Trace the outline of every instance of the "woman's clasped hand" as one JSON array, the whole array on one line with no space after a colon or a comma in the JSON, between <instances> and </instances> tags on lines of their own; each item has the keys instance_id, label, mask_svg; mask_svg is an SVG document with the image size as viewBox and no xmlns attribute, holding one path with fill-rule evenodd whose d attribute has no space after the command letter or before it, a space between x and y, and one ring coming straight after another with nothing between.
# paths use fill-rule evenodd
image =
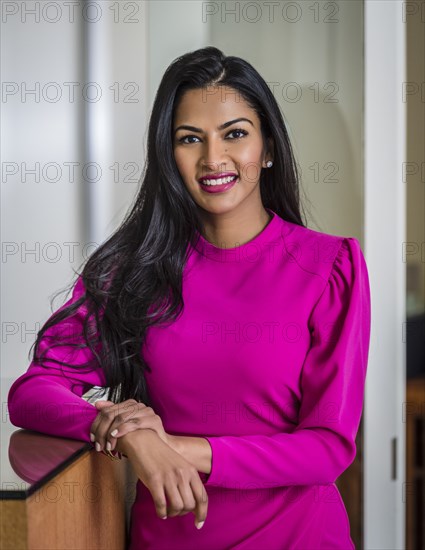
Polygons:
<instances>
[{"instance_id":1,"label":"woman's clasped hand","mask_svg":"<svg viewBox=\"0 0 425 550\"><path fill-rule=\"evenodd\" d=\"M126 455L130 461L136 475L151 493L158 517L164 519L193 512L195 516L195 525L199 530L207 517L208 497L202 481L196 468L173 448L173 436L166 433L160 417L150 407L131 399L115 405L112 401L99 401L94 404L99 412L90 429L90 437L98 451L107 450L114 451L118 438L124 438Z\"/></svg>"},{"instance_id":2,"label":"woman's clasped hand","mask_svg":"<svg viewBox=\"0 0 425 550\"><path fill-rule=\"evenodd\" d=\"M161 420L160 416L156 414L152 408L140 403L133 399L130 399L116 404L109 400L97 401L94 406L100 411L91 427L90 434L91 441L96 443L96 450L101 451L105 449L108 451L113 451L116 445L117 439L133 431L143 429L149 429L154 430L161 439L172 447L172 436L166 433Z\"/></svg>"}]
</instances>

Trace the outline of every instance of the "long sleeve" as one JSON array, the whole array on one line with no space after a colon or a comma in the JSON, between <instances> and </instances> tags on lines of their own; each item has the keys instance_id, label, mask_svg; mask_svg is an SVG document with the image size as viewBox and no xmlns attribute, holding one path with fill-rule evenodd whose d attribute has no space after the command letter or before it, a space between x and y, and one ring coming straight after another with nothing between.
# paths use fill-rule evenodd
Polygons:
<instances>
[{"instance_id":1,"label":"long sleeve","mask_svg":"<svg viewBox=\"0 0 425 550\"><path fill-rule=\"evenodd\" d=\"M333 483L354 460L356 452L355 438L361 419L369 347L371 314L369 282L367 268L358 240L354 238L343 238L324 289L312 310L309 321L310 345L302 367L300 383L302 392L297 428L292 432L269 435L255 435L206 437L212 447L212 470L205 478L205 485L244 489L298 485Z\"/></svg>"},{"instance_id":2,"label":"long sleeve","mask_svg":"<svg viewBox=\"0 0 425 550\"><path fill-rule=\"evenodd\" d=\"M91 386L105 386L104 374L89 348L74 349L64 345L52 348L48 351L43 362L43 366L35 365L33 361L29 365L28 370L13 383L8 394L8 410L12 424L19 427L57 436L90 442L89 434L90 428L98 413L97 409L81 397ZM87 311L84 303L72 317L63 320L48 329L41 340L40 351L44 351L49 344L49 340L57 335L64 336L74 342L83 343L82 327ZM60 309L76 301L84 292L83 280L79 277L73 288L72 297ZM77 365L85 365L83 369L63 366L48 359L54 359ZM91 366L93 370L89 372Z\"/></svg>"}]
</instances>

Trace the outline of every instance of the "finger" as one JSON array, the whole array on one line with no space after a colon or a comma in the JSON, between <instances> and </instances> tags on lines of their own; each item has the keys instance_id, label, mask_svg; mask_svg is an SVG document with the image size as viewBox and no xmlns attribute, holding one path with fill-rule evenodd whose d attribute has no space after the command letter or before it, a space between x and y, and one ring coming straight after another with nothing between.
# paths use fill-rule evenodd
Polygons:
<instances>
[{"instance_id":1,"label":"finger","mask_svg":"<svg viewBox=\"0 0 425 550\"><path fill-rule=\"evenodd\" d=\"M117 443L117 439L133 431L143 429L150 429L156 432L162 440L164 430L161 422L155 419L158 415L146 413L148 415L128 420L124 422L120 422L115 419L111 425L110 430L106 436L106 445L109 441L111 448L105 447L109 450L114 450Z\"/></svg>"},{"instance_id":2,"label":"finger","mask_svg":"<svg viewBox=\"0 0 425 550\"><path fill-rule=\"evenodd\" d=\"M195 510L196 506L196 502L190 482L186 482L186 483L179 485L179 489L183 502L183 510L178 515L184 515L191 511Z\"/></svg>"},{"instance_id":3,"label":"finger","mask_svg":"<svg viewBox=\"0 0 425 550\"><path fill-rule=\"evenodd\" d=\"M162 484L158 484L150 487L149 490L151 493L154 504L158 517L162 519L167 519L168 515L167 514L167 501L165 492L164 488Z\"/></svg>"},{"instance_id":4,"label":"finger","mask_svg":"<svg viewBox=\"0 0 425 550\"><path fill-rule=\"evenodd\" d=\"M172 482L166 483L165 488L164 486L166 496L168 501L167 510L167 517L173 517L181 515L187 512L184 507L184 503L178 487L174 481Z\"/></svg>"},{"instance_id":5,"label":"finger","mask_svg":"<svg viewBox=\"0 0 425 550\"><path fill-rule=\"evenodd\" d=\"M96 450L99 451L104 450L106 446L106 435L108 432L111 424L118 413L119 409L119 404L115 404L112 406L106 406L100 407L98 414L95 420L92 425L90 435L91 439L95 444Z\"/></svg>"},{"instance_id":6,"label":"finger","mask_svg":"<svg viewBox=\"0 0 425 550\"><path fill-rule=\"evenodd\" d=\"M102 410L107 407L115 406L114 411L118 410L118 408L123 410L128 411L128 416L130 416L132 411L135 410L137 411L140 408L146 408L145 404L140 404L133 400L128 400L124 402L116 404L114 402L107 400L102 400L95 402L96 410ZM92 426L92 431L95 432L100 422L100 417L95 420Z\"/></svg>"},{"instance_id":7,"label":"finger","mask_svg":"<svg viewBox=\"0 0 425 550\"><path fill-rule=\"evenodd\" d=\"M162 422L154 412L147 409L144 409L137 412L137 415L125 417L124 415L117 415L112 422L108 436L117 437L124 435L126 428L130 423L134 425L135 424L140 428L150 428L155 430L162 428Z\"/></svg>"},{"instance_id":8,"label":"finger","mask_svg":"<svg viewBox=\"0 0 425 550\"><path fill-rule=\"evenodd\" d=\"M133 431L140 429L140 427L134 422L129 421L128 423L124 423L120 425L120 432L115 437L111 437L109 432L107 435L106 444L105 448L111 451L115 449L119 438ZM110 448L106 445L109 443L110 444Z\"/></svg>"},{"instance_id":9,"label":"finger","mask_svg":"<svg viewBox=\"0 0 425 550\"><path fill-rule=\"evenodd\" d=\"M112 401L106 400L99 400L94 403L95 407L99 409L105 406L111 406L116 404Z\"/></svg>"},{"instance_id":10,"label":"finger","mask_svg":"<svg viewBox=\"0 0 425 550\"><path fill-rule=\"evenodd\" d=\"M135 413L139 404L134 400L128 400L113 406L101 408L97 417L94 423L95 425L95 429L94 433L97 451L101 451L107 449L106 444L109 437L109 433L115 428L110 429L114 421L119 425L124 422L128 421L135 416Z\"/></svg>"},{"instance_id":11,"label":"finger","mask_svg":"<svg viewBox=\"0 0 425 550\"><path fill-rule=\"evenodd\" d=\"M198 529L202 528L207 516L208 508L208 496L205 488L203 483L198 474L196 478L191 481L191 486L192 490L196 503L195 512L194 510L195 520L195 525Z\"/></svg>"},{"instance_id":12,"label":"finger","mask_svg":"<svg viewBox=\"0 0 425 550\"><path fill-rule=\"evenodd\" d=\"M95 419L90 428L90 438L92 442L95 442L96 438L96 434L99 426L102 420L101 416L98 414ZM103 405L101 405L96 407L97 410L101 410L106 407ZM112 402L108 402L108 406L110 407L114 405L116 405ZM95 403L95 407L99 403L101 403L100 401L99 401ZM103 403L105 403L105 401L102 402Z\"/></svg>"},{"instance_id":13,"label":"finger","mask_svg":"<svg viewBox=\"0 0 425 550\"><path fill-rule=\"evenodd\" d=\"M96 437L100 423L102 422L102 418L99 413L94 420L92 425L90 427L90 440L93 444L96 440ZM101 409L100 407L96 407L97 410Z\"/></svg>"}]
</instances>

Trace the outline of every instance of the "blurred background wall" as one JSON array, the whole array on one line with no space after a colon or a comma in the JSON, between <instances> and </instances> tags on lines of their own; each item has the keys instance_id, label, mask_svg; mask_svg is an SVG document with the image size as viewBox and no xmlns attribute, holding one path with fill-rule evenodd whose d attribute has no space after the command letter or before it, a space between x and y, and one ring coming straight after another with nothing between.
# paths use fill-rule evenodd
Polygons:
<instances>
[{"instance_id":1,"label":"blurred background wall","mask_svg":"<svg viewBox=\"0 0 425 550\"><path fill-rule=\"evenodd\" d=\"M144 141L146 126L147 41L145 3L81 2L62 3L44 2L2 2L2 217L2 376L16 376L28 367L27 355L37 330L52 311L49 301L56 291L66 287L73 278L73 272L120 223L136 192L144 158ZM65 296L61 294L53 305L53 310L60 306Z\"/></svg>"}]
</instances>

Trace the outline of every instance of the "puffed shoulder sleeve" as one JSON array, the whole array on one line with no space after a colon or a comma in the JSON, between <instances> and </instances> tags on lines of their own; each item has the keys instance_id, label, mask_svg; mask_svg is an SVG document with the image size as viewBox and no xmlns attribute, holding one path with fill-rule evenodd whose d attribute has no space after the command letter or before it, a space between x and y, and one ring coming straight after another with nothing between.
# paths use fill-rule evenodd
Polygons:
<instances>
[{"instance_id":1,"label":"puffed shoulder sleeve","mask_svg":"<svg viewBox=\"0 0 425 550\"><path fill-rule=\"evenodd\" d=\"M302 393L297 427L293 432L261 435L206 437L212 448L212 470L204 480L206 485L229 487L263 487L333 483L354 460L356 453L355 440L362 413L369 347L371 317L370 292L367 267L358 240L351 236L342 239L324 288L312 309L309 320L310 345L302 367L300 382Z\"/></svg>"},{"instance_id":2,"label":"puffed shoulder sleeve","mask_svg":"<svg viewBox=\"0 0 425 550\"><path fill-rule=\"evenodd\" d=\"M66 343L83 344L83 323L88 311L84 302L72 316L48 328L40 342L39 352L46 352L41 365L31 362L26 372L14 381L8 393L8 410L11 422L15 426L57 436L70 438L90 442L89 431L98 413L94 406L81 397L91 386L105 386L104 374L90 348L66 345ZM84 294L84 285L80 275L73 288L72 297L59 309L61 310L77 300ZM64 344L51 347L52 342L64 342ZM61 366L59 361L68 362L71 366Z\"/></svg>"}]
</instances>

